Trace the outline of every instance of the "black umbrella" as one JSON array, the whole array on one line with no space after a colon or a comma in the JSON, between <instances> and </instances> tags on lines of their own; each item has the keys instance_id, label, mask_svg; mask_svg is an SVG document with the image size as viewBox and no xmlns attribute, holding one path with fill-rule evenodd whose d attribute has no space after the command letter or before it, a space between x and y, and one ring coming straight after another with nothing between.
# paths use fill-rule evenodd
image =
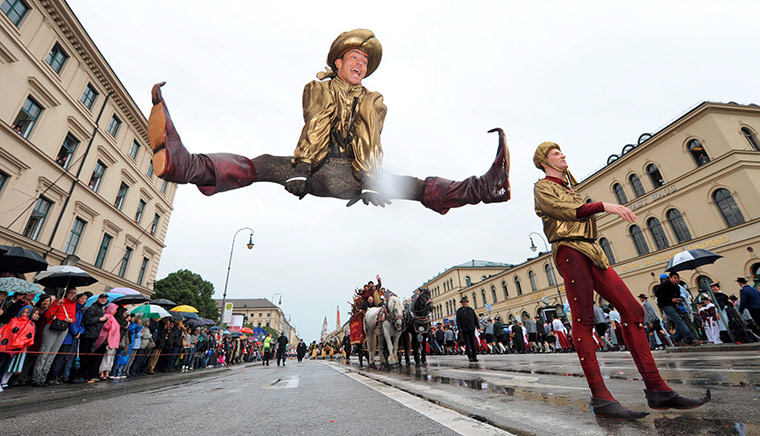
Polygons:
<instances>
[{"instance_id":1,"label":"black umbrella","mask_svg":"<svg viewBox=\"0 0 760 436\"><path fill-rule=\"evenodd\" d=\"M677 253L668 263L665 269L669 272L676 272L686 270L692 270L696 269L700 266L712 264L718 259L724 257L722 256L707 250L701 249L694 249L692 250L688 250Z\"/></svg>"},{"instance_id":2,"label":"black umbrella","mask_svg":"<svg viewBox=\"0 0 760 436\"><path fill-rule=\"evenodd\" d=\"M4 245L0 245L0 256L4 254L8 251L10 247Z\"/></svg>"},{"instance_id":3,"label":"black umbrella","mask_svg":"<svg viewBox=\"0 0 760 436\"><path fill-rule=\"evenodd\" d=\"M195 328L195 327L199 327L204 325L202 320L197 319L189 319L184 323L188 326Z\"/></svg>"},{"instance_id":4,"label":"black umbrella","mask_svg":"<svg viewBox=\"0 0 760 436\"><path fill-rule=\"evenodd\" d=\"M149 301L149 299L142 295L125 295L116 299L112 302L118 305L141 304Z\"/></svg>"},{"instance_id":5,"label":"black umbrella","mask_svg":"<svg viewBox=\"0 0 760 436\"><path fill-rule=\"evenodd\" d=\"M45 286L60 288L79 287L88 286L99 281L77 266L62 265L50 267L45 271L39 272L34 278L35 282Z\"/></svg>"},{"instance_id":6,"label":"black umbrella","mask_svg":"<svg viewBox=\"0 0 760 436\"><path fill-rule=\"evenodd\" d=\"M150 301L150 304L152 304L164 307L164 306L169 307L173 307L177 304L170 300L166 299L155 299Z\"/></svg>"},{"instance_id":7,"label":"black umbrella","mask_svg":"<svg viewBox=\"0 0 760 436\"><path fill-rule=\"evenodd\" d=\"M199 318L200 323L201 322L200 326L212 325L216 324L216 322L212 320L204 318Z\"/></svg>"},{"instance_id":8,"label":"black umbrella","mask_svg":"<svg viewBox=\"0 0 760 436\"><path fill-rule=\"evenodd\" d=\"M195 313L189 312L177 312L179 313L186 319L188 319L199 320L199 316Z\"/></svg>"},{"instance_id":9,"label":"black umbrella","mask_svg":"<svg viewBox=\"0 0 760 436\"><path fill-rule=\"evenodd\" d=\"M48 262L40 254L35 251L21 247L16 246L12 247L8 247L5 253L0 258L0 272L25 273L44 270L47 268Z\"/></svg>"}]
</instances>

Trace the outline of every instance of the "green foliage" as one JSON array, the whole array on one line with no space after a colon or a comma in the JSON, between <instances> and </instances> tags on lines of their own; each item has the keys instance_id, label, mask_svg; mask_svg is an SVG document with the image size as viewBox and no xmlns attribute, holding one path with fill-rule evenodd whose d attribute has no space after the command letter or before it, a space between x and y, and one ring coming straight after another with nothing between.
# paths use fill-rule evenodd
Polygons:
<instances>
[{"instance_id":1,"label":"green foliage","mask_svg":"<svg viewBox=\"0 0 760 436\"><path fill-rule=\"evenodd\" d=\"M214 292L214 288L211 283L203 279L200 275L188 270L180 270L170 274L166 277L160 280L155 283L153 299L164 298L174 301L178 305L189 305L198 309L200 317L207 318L215 321L219 319L218 311L212 296Z\"/></svg>"},{"instance_id":2,"label":"green foliage","mask_svg":"<svg viewBox=\"0 0 760 436\"><path fill-rule=\"evenodd\" d=\"M277 339L280 335L281 332L280 332L273 328L268 326L264 326L266 327L262 327L267 333L272 335L272 338Z\"/></svg>"}]
</instances>

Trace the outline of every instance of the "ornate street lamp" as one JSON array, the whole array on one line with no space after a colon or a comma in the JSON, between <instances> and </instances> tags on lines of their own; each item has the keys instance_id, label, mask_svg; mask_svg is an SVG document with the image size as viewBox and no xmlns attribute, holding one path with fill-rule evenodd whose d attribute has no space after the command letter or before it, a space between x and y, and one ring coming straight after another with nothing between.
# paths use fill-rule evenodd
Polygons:
<instances>
[{"instance_id":1,"label":"ornate street lamp","mask_svg":"<svg viewBox=\"0 0 760 436\"><path fill-rule=\"evenodd\" d=\"M222 315L220 318L219 324L221 327L222 321L222 317L224 313L226 298L227 289L229 278L231 266L232 259L234 250L235 240L237 236L241 231L246 230L250 230L249 240L246 245L249 250L253 248L254 244L252 240L254 230L248 227L243 227L236 231L233 237L232 242L225 283L223 294L222 306Z\"/></svg>"}]
</instances>

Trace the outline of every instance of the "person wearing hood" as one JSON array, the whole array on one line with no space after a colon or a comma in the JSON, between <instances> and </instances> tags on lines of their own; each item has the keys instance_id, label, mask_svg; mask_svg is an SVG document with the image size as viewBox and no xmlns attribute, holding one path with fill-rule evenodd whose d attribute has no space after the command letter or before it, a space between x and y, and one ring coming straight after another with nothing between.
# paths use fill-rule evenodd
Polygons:
<instances>
[{"instance_id":1,"label":"person wearing hood","mask_svg":"<svg viewBox=\"0 0 760 436\"><path fill-rule=\"evenodd\" d=\"M118 306L112 303L106 307L104 315L106 319L103 325L100 333L94 345L97 354L104 354L99 365L99 372L98 379L103 380L108 378L114 363L116 351L119 347L121 333L121 329L115 316Z\"/></svg>"},{"instance_id":2,"label":"person wearing hood","mask_svg":"<svg viewBox=\"0 0 760 436\"><path fill-rule=\"evenodd\" d=\"M8 381L12 374L22 369L26 352L26 348L33 344L35 333L35 326L30 318L33 311L33 307L29 305L25 305L17 312L17 316L13 318L0 329L0 393L3 389L8 387Z\"/></svg>"},{"instance_id":3,"label":"person wearing hood","mask_svg":"<svg viewBox=\"0 0 760 436\"><path fill-rule=\"evenodd\" d=\"M42 341L32 377L32 387L42 387L47 385L45 381L49 371L62 344L68 333L70 325L75 322L76 314L76 304L74 300L76 293L76 288L70 287L62 298L53 302L44 314L47 321L42 333Z\"/></svg>"},{"instance_id":4,"label":"person wearing hood","mask_svg":"<svg viewBox=\"0 0 760 436\"><path fill-rule=\"evenodd\" d=\"M58 354L55 358L48 377L49 381L48 384L59 384L61 381L66 382L70 380L70 373L78 347L79 339L84 330L82 323L82 312L83 306L86 301L92 294L88 292L77 294L74 299L76 307L75 319L74 323L70 324L67 334L63 341Z\"/></svg>"},{"instance_id":5,"label":"person wearing hood","mask_svg":"<svg viewBox=\"0 0 760 436\"><path fill-rule=\"evenodd\" d=\"M95 344L99 337L104 323L107 319L104 312L104 307L108 305L108 295L104 293L99 295L95 302L90 307L83 309L82 316L82 323L84 330L80 337L80 351L81 359L79 371L76 378L78 381L85 380L96 381L97 371L102 357L102 353L98 355L94 353L96 349Z\"/></svg>"}]
</instances>

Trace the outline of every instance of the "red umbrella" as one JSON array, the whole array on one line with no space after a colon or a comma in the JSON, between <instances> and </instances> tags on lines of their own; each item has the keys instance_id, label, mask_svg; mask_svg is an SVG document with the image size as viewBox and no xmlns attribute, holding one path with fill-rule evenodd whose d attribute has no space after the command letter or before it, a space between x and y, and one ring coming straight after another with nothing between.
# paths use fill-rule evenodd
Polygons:
<instances>
[{"instance_id":1,"label":"red umbrella","mask_svg":"<svg viewBox=\"0 0 760 436\"><path fill-rule=\"evenodd\" d=\"M243 327L238 330L242 333L249 334L254 334L254 332L251 328L247 327Z\"/></svg>"}]
</instances>

